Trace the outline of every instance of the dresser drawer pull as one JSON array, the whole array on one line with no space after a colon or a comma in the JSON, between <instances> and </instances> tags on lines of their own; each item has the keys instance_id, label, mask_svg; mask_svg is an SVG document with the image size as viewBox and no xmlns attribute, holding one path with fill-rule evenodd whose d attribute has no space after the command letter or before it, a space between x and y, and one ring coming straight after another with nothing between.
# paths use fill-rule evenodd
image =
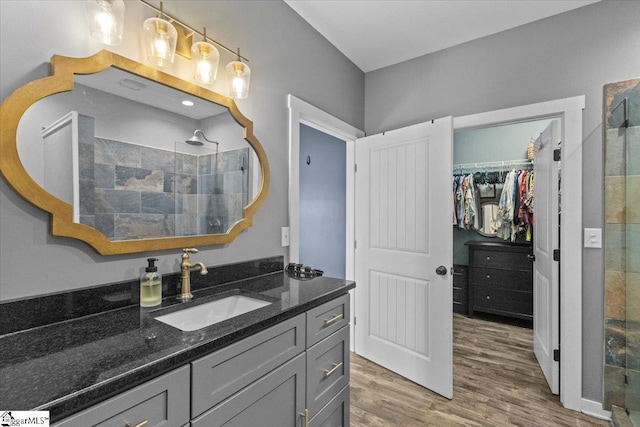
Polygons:
<instances>
[{"instance_id":1,"label":"dresser drawer pull","mask_svg":"<svg viewBox=\"0 0 640 427\"><path fill-rule=\"evenodd\" d=\"M335 314L337 315L333 315L330 319L323 319L324 321L324 325L327 326L328 326L342 318L343 318L343 314Z\"/></svg>"},{"instance_id":2,"label":"dresser drawer pull","mask_svg":"<svg viewBox=\"0 0 640 427\"><path fill-rule=\"evenodd\" d=\"M486 276L487 279L490 279L491 277L490 273L489 275L488 273Z\"/></svg>"},{"instance_id":3,"label":"dresser drawer pull","mask_svg":"<svg viewBox=\"0 0 640 427\"><path fill-rule=\"evenodd\" d=\"M490 260L492 258L490 256L486 256L486 260Z\"/></svg>"},{"instance_id":4,"label":"dresser drawer pull","mask_svg":"<svg viewBox=\"0 0 640 427\"><path fill-rule=\"evenodd\" d=\"M490 296L488 294L486 297L487 300L490 300Z\"/></svg>"},{"instance_id":5,"label":"dresser drawer pull","mask_svg":"<svg viewBox=\"0 0 640 427\"><path fill-rule=\"evenodd\" d=\"M144 420L136 424L132 424L134 425L128 423L124 426L127 427L144 427L146 426L148 422L147 420Z\"/></svg>"},{"instance_id":6,"label":"dresser drawer pull","mask_svg":"<svg viewBox=\"0 0 640 427\"><path fill-rule=\"evenodd\" d=\"M324 377L326 378L330 376L344 364L341 362L338 363L334 363L332 369L328 370L324 370Z\"/></svg>"}]
</instances>

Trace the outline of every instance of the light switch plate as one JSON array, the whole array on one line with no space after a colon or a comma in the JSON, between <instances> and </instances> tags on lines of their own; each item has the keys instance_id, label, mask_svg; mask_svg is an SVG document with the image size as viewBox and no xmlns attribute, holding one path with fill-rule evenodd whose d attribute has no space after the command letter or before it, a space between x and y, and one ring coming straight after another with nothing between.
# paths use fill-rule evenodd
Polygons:
<instances>
[{"instance_id":1,"label":"light switch plate","mask_svg":"<svg viewBox=\"0 0 640 427\"><path fill-rule=\"evenodd\" d=\"M282 227L281 230L281 247L285 247L289 246L290 242L289 231L289 227Z\"/></svg>"},{"instance_id":2,"label":"light switch plate","mask_svg":"<svg viewBox=\"0 0 640 427\"><path fill-rule=\"evenodd\" d=\"M602 248L602 229L598 228L584 228L584 248Z\"/></svg>"}]
</instances>

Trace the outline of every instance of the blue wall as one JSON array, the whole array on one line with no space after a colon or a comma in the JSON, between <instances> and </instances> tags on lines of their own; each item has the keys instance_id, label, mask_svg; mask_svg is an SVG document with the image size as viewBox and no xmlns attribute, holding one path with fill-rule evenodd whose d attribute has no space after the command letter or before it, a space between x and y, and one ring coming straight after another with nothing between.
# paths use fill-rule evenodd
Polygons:
<instances>
[{"instance_id":1,"label":"blue wall","mask_svg":"<svg viewBox=\"0 0 640 427\"><path fill-rule=\"evenodd\" d=\"M300 221L299 258L302 263L325 272L325 276L345 278L346 270L346 142L304 125L300 125ZM310 158L310 164L306 163Z\"/></svg>"}]
</instances>

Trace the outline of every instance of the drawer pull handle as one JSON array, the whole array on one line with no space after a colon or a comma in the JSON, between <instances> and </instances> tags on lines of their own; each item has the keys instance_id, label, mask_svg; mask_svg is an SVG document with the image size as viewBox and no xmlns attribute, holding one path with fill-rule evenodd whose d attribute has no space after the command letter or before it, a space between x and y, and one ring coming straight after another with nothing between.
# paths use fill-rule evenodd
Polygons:
<instances>
[{"instance_id":1,"label":"drawer pull handle","mask_svg":"<svg viewBox=\"0 0 640 427\"><path fill-rule=\"evenodd\" d=\"M332 368L329 370L324 370L324 377L326 378L330 376L344 364L341 362L338 363L334 363Z\"/></svg>"},{"instance_id":2,"label":"drawer pull handle","mask_svg":"<svg viewBox=\"0 0 640 427\"><path fill-rule=\"evenodd\" d=\"M144 420L138 423L133 425L128 423L124 426L127 427L144 427L146 426L148 422L147 420Z\"/></svg>"},{"instance_id":3,"label":"drawer pull handle","mask_svg":"<svg viewBox=\"0 0 640 427\"><path fill-rule=\"evenodd\" d=\"M487 295L486 298L488 300L490 300L490 296Z\"/></svg>"},{"instance_id":4,"label":"drawer pull handle","mask_svg":"<svg viewBox=\"0 0 640 427\"><path fill-rule=\"evenodd\" d=\"M491 277L490 274L487 274L486 277L488 279L492 278Z\"/></svg>"},{"instance_id":5,"label":"drawer pull handle","mask_svg":"<svg viewBox=\"0 0 640 427\"><path fill-rule=\"evenodd\" d=\"M300 416L304 417L304 427L308 427L308 418L309 413L308 409L305 409L304 412L299 413Z\"/></svg>"},{"instance_id":6,"label":"drawer pull handle","mask_svg":"<svg viewBox=\"0 0 640 427\"><path fill-rule=\"evenodd\" d=\"M491 259L490 256L486 256L486 260L490 260Z\"/></svg>"},{"instance_id":7,"label":"drawer pull handle","mask_svg":"<svg viewBox=\"0 0 640 427\"><path fill-rule=\"evenodd\" d=\"M330 319L323 319L324 321L324 325L327 326L328 326L342 318L343 318L343 314L335 314L337 315L333 315Z\"/></svg>"}]
</instances>

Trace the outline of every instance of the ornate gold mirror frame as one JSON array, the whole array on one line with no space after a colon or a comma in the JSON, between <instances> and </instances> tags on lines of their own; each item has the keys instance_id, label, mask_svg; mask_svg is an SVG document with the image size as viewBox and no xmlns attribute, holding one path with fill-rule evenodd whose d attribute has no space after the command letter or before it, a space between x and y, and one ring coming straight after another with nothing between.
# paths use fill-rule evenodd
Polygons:
<instances>
[{"instance_id":1,"label":"ornate gold mirror frame","mask_svg":"<svg viewBox=\"0 0 640 427\"><path fill-rule=\"evenodd\" d=\"M50 228L53 235L71 237L86 242L102 255L131 253L194 246L203 246L230 243L243 230L251 226L253 215L262 204L266 196L269 184L269 166L264 149L253 133L253 123L239 112L234 100L148 66L107 51L103 50L92 56L85 58L73 58L55 55L51 59L51 76L32 81L18 88L0 104L0 171L10 185L26 200L50 214ZM243 218L232 225L225 233L202 235L150 238L131 240L112 240L94 228L73 221L73 209L72 205L50 194L29 175L19 156L17 142L18 125L22 116L32 104L50 95L73 90L74 84L74 74L90 74L99 72L112 66L225 107L238 124L243 127L244 138L255 152L260 166L259 188L253 200L243 208Z\"/></svg>"}]
</instances>

